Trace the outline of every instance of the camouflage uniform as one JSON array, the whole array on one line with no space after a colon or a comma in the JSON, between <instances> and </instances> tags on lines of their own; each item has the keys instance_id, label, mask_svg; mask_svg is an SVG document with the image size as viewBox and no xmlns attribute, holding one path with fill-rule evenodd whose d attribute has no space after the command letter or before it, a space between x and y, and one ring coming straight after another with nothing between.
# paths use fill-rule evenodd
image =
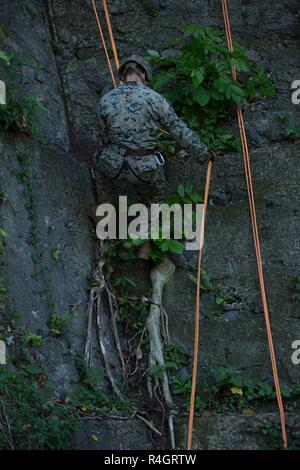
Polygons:
<instances>
[{"instance_id":1,"label":"camouflage uniform","mask_svg":"<svg viewBox=\"0 0 300 470\"><path fill-rule=\"evenodd\" d=\"M122 170L117 181L132 182L137 189L141 185L145 191L149 190L150 185L156 199L161 199L160 195L163 191L164 181L164 172L151 156L138 157L135 152L139 149L153 149L153 154L157 145L157 139L161 129L166 130L177 143L190 154L195 155L202 163L208 159L208 150L205 144L187 126L176 114L173 108L163 96L139 82L127 81L102 97L100 103L98 111L100 130L100 136L102 143L105 147L97 157L97 167L103 174L112 179L117 176L122 166L124 157L127 149L128 161L130 165L141 178L151 184L141 184L128 167ZM135 156L130 156L128 149L134 150Z\"/></svg>"}]
</instances>

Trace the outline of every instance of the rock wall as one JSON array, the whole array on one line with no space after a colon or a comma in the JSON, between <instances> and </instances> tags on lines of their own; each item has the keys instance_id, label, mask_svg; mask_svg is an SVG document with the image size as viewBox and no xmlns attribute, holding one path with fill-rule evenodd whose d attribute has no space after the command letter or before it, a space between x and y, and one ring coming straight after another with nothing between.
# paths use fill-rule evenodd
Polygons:
<instances>
[{"instance_id":1,"label":"rock wall","mask_svg":"<svg viewBox=\"0 0 300 470\"><path fill-rule=\"evenodd\" d=\"M60 0L11 2L1 1L1 15L11 33L10 42L16 49L33 53L42 66L38 73L24 69L21 83L24 88L37 91L50 111L43 123L43 143L7 132L0 132L1 159L0 180L7 202L1 209L2 224L11 236L6 241L2 263L13 306L21 315L24 326L47 340L38 353L50 376L56 382L58 396L74 386L79 380L75 367L75 353L83 347L87 298L87 278L91 273L95 251L92 227L85 210L87 203L99 201L105 192L105 181L94 181L87 165L96 147L97 137L96 107L101 94L112 86L90 1L84 0ZM287 142L278 112L285 112L289 121L300 122L300 107L291 103L291 82L299 78L299 9L296 1L276 1L270 6L260 1L234 0L229 5L234 40L244 46L252 59L265 68L276 84L277 94L273 99L256 101L245 109L245 119L251 146L252 173L269 305L280 375L286 384L299 382L300 368L291 363L291 342L300 338L299 305L293 299L295 277L299 275L299 143ZM202 299L199 377L208 377L216 365L232 366L251 377L271 380L271 375L252 235L242 156L238 154L225 154L214 163L205 243L204 266L212 280L234 295L235 301L221 311L210 294L204 294ZM223 29L222 9L219 1L198 0L193 2L174 0L108 1L120 58L132 52L145 53L149 48L171 53L168 38L178 35L180 26L187 23L200 23ZM176 274L165 290L165 305L169 315L172 340L185 348L192 357L192 347L195 288L187 273L196 266L196 253L175 258ZM229 416L215 418L218 424L209 433L205 422L199 418L195 430L195 447L200 448L256 448L260 443L255 436L249 440L239 429L247 430L251 417ZM75 435L74 444L79 448L138 448L165 447L166 443L152 443L147 430L138 422L123 424L124 433L117 432L118 422L90 424L94 432L102 436L99 443ZM179 183L190 182L200 187L205 181L205 169L192 160L187 164L174 157L166 166L167 192L172 193ZM16 176L22 168L22 155L28 155L31 161L29 178L35 190L37 219L33 222L28 211L28 193ZM61 314L72 311L72 319L66 338L56 339L49 335L47 323L53 310ZM118 368L109 332L107 343L112 364ZM38 234L38 250L30 241L33 224ZM147 287L147 270L143 267L132 276L143 277ZM183 444L185 424L178 420L178 433ZM59 249L59 261L50 256L53 249ZM224 425L236 430L224 437ZM277 416L274 402L273 417Z\"/></svg>"}]
</instances>

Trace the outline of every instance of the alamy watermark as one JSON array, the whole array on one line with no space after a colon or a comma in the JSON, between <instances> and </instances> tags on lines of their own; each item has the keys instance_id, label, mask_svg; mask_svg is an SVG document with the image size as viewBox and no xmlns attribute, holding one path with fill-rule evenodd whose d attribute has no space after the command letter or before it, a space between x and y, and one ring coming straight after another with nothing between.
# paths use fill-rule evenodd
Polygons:
<instances>
[{"instance_id":1,"label":"alamy watermark","mask_svg":"<svg viewBox=\"0 0 300 470\"><path fill-rule=\"evenodd\" d=\"M109 203L102 204L97 207L96 216L100 219L97 224L96 231L97 237L102 240L111 240L132 238L149 239L166 239L185 240L185 250L196 250L203 247L204 240L203 223L203 204L185 204L181 205L177 203L170 205L164 203L160 204L153 203L148 206L140 203L128 205L127 196L120 196L118 208Z\"/></svg>"},{"instance_id":2,"label":"alamy watermark","mask_svg":"<svg viewBox=\"0 0 300 470\"><path fill-rule=\"evenodd\" d=\"M0 365L5 365L6 363L6 345L4 341L2 340L0 340Z\"/></svg>"},{"instance_id":3,"label":"alamy watermark","mask_svg":"<svg viewBox=\"0 0 300 470\"><path fill-rule=\"evenodd\" d=\"M294 340L292 344L292 349L294 349L295 350L292 355L291 358L293 364L295 365L299 365L300 363L300 340Z\"/></svg>"},{"instance_id":4,"label":"alamy watermark","mask_svg":"<svg viewBox=\"0 0 300 470\"><path fill-rule=\"evenodd\" d=\"M292 103L297 105L300 104L300 80L294 80L291 85L291 89L296 91L293 91L291 97Z\"/></svg>"},{"instance_id":5,"label":"alamy watermark","mask_svg":"<svg viewBox=\"0 0 300 470\"><path fill-rule=\"evenodd\" d=\"M1 105L5 105L6 103L6 86L4 81L0 80L0 103Z\"/></svg>"}]
</instances>

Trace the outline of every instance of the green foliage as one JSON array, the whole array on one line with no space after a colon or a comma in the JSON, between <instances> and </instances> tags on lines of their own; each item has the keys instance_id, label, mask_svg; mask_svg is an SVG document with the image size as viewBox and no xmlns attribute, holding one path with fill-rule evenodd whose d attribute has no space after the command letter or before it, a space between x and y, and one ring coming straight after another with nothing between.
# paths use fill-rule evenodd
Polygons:
<instances>
[{"instance_id":1,"label":"green foliage","mask_svg":"<svg viewBox=\"0 0 300 470\"><path fill-rule=\"evenodd\" d=\"M248 79L247 84L247 96L250 98L268 97L274 96L276 91L273 83L264 71L260 69L256 69L253 75Z\"/></svg>"},{"instance_id":2,"label":"green foliage","mask_svg":"<svg viewBox=\"0 0 300 470\"><path fill-rule=\"evenodd\" d=\"M56 40L52 40L51 43L52 48L54 53L57 54L60 50L61 46L59 42Z\"/></svg>"},{"instance_id":3,"label":"green foliage","mask_svg":"<svg viewBox=\"0 0 300 470\"><path fill-rule=\"evenodd\" d=\"M181 241L169 239L158 239L156 240L152 240L152 248L150 254L150 258L155 262L163 260L165 254L170 253L178 254L182 254L184 250L184 246Z\"/></svg>"},{"instance_id":4,"label":"green foliage","mask_svg":"<svg viewBox=\"0 0 300 470\"><path fill-rule=\"evenodd\" d=\"M261 428L261 432L265 437L266 441L266 445L264 446L264 450L268 450L281 449L283 448L281 438L280 427L270 420L265 420Z\"/></svg>"},{"instance_id":5,"label":"green foliage","mask_svg":"<svg viewBox=\"0 0 300 470\"><path fill-rule=\"evenodd\" d=\"M177 189L176 193L168 197L166 201L169 206L170 204L170 206L175 203L181 204L199 204L203 202L204 193L203 190L197 190L192 186L194 185L188 184L184 185L180 184Z\"/></svg>"},{"instance_id":6,"label":"green foliage","mask_svg":"<svg viewBox=\"0 0 300 470\"><path fill-rule=\"evenodd\" d=\"M66 329L68 324L71 319L71 315L67 313L62 315L52 314L48 323L48 327L50 332L55 336L61 336L65 334L66 333Z\"/></svg>"},{"instance_id":7,"label":"green foliage","mask_svg":"<svg viewBox=\"0 0 300 470\"><path fill-rule=\"evenodd\" d=\"M216 298L216 304L218 305L222 305L226 303L230 303L234 301L234 297L231 295L227 293L220 293Z\"/></svg>"},{"instance_id":8,"label":"green foliage","mask_svg":"<svg viewBox=\"0 0 300 470\"><path fill-rule=\"evenodd\" d=\"M7 100L6 104L0 104L0 129L22 130L26 128L30 134L35 135L39 134L39 123L41 116L47 112L46 108L42 105L40 97L36 93L32 92L17 98L16 92L16 88L11 85L7 87Z\"/></svg>"},{"instance_id":9,"label":"green foliage","mask_svg":"<svg viewBox=\"0 0 300 470\"><path fill-rule=\"evenodd\" d=\"M151 245L150 257L155 263L163 260L165 256L171 253L178 254L182 254L184 250L184 245L182 241L184 238L184 227L181 228L181 233L176 234L178 239L174 239L174 230L172 216L170 218L170 226L162 226L162 218L160 218L159 227L159 238L144 239L129 237L126 240L110 241L109 245L106 250L106 257L111 260L117 256L127 263L131 263L136 260L137 248L149 241ZM203 190L197 190L190 184L185 185L179 185L175 194L169 196L166 201L166 204L170 206L177 204L183 206L183 204L192 204L192 216L194 221L196 213L196 204L203 202ZM163 238L163 229L170 230L170 239L166 238Z\"/></svg>"},{"instance_id":10,"label":"green foliage","mask_svg":"<svg viewBox=\"0 0 300 470\"><path fill-rule=\"evenodd\" d=\"M25 340L27 345L33 347L37 346L41 346L43 344L44 340L42 336L32 333L28 333L26 336Z\"/></svg>"},{"instance_id":11,"label":"green foliage","mask_svg":"<svg viewBox=\"0 0 300 470\"><path fill-rule=\"evenodd\" d=\"M58 261L61 259L61 250L57 247L53 247L55 248L52 248L51 252L51 256L53 260Z\"/></svg>"},{"instance_id":12,"label":"green foliage","mask_svg":"<svg viewBox=\"0 0 300 470\"><path fill-rule=\"evenodd\" d=\"M285 112L280 112L276 113L276 114L279 120L284 121L287 119L287 113Z\"/></svg>"},{"instance_id":13,"label":"green foliage","mask_svg":"<svg viewBox=\"0 0 300 470\"><path fill-rule=\"evenodd\" d=\"M236 369L220 366L215 370L215 385L210 390L210 399L216 403L222 403L222 405L230 409L242 409L250 405L255 406L261 403L276 399L276 394L274 386L262 380L254 380L242 377ZM285 387L283 387L281 391L284 398L291 398L291 391Z\"/></svg>"},{"instance_id":14,"label":"green foliage","mask_svg":"<svg viewBox=\"0 0 300 470\"><path fill-rule=\"evenodd\" d=\"M82 413L87 414L96 413L100 410L103 412L122 411L126 413L132 413L133 409L132 405L128 402L114 397L107 398L109 397L100 389L106 376L106 371L102 368L88 368L84 359L80 354L77 354L76 361L76 367L79 374L81 385L77 394L71 397L71 404L79 409Z\"/></svg>"},{"instance_id":15,"label":"green foliage","mask_svg":"<svg viewBox=\"0 0 300 470\"><path fill-rule=\"evenodd\" d=\"M39 64L35 57L31 54L20 53L12 49L9 51L0 50L0 61L2 76L6 84L6 93L7 97L6 104L0 104L0 129L25 130L32 135L38 135L41 117L49 111L43 105L41 99L37 93L33 92L25 93L20 88L17 78L23 67L27 67L37 72L40 68ZM2 42L7 33L6 28L2 26L0 29L0 41Z\"/></svg>"},{"instance_id":16,"label":"green foliage","mask_svg":"<svg viewBox=\"0 0 300 470\"><path fill-rule=\"evenodd\" d=\"M166 361L164 365L155 365L150 367L149 370L150 373L159 379L162 379L163 375L163 372L167 370L177 369L177 367L176 363L168 361Z\"/></svg>"},{"instance_id":17,"label":"green foliage","mask_svg":"<svg viewBox=\"0 0 300 470\"><path fill-rule=\"evenodd\" d=\"M263 71L252 67L244 49L237 45L231 54L228 50L222 33L211 29L210 27L191 24L183 28L184 38L179 51L178 57L165 57L153 50L148 51L151 63L156 67L158 73L154 76L153 85L156 90L164 89L164 94L171 102L178 113L209 147L215 150L239 150L239 144L235 137L230 133L221 128L221 124L229 120L232 105L245 104L248 98L252 99L261 96L272 96L274 92L274 87L271 81ZM233 65L238 72L245 72L250 75L244 88L240 81L234 81L230 73Z\"/></svg>"},{"instance_id":18,"label":"green foliage","mask_svg":"<svg viewBox=\"0 0 300 470\"><path fill-rule=\"evenodd\" d=\"M175 363L177 366L182 365L187 365L189 361L189 357L185 350L181 347L173 343L169 343L165 345L165 357L167 361Z\"/></svg>"},{"instance_id":19,"label":"green foliage","mask_svg":"<svg viewBox=\"0 0 300 470\"><path fill-rule=\"evenodd\" d=\"M4 238L8 238L9 236L8 232L4 229L0 227L0 236Z\"/></svg>"},{"instance_id":20,"label":"green foliage","mask_svg":"<svg viewBox=\"0 0 300 470\"><path fill-rule=\"evenodd\" d=\"M120 249L118 252L118 256L124 261L127 262L131 262L135 260L136 258L136 248L144 244L146 240L140 239L141 238L136 238L128 237L127 240L123 240L119 243L117 242Z\"/></svg>"},{"instance_id":21,"label":"green foliage","mask_svg":"<svg viewBox=\"0 0 300 470\"><path fill-rule=\"evenodd\" d=\"M32 255L32 260L36 265L42 257L42 254L37 227L37 199L36 195L34 178L32 174L32 159L29 153L22 153L17 156L20 165L20 169L15 175L19 183L23 185L24 189L25 197L25 205L29 218L31 222L30 231L30 243L34 249L34 253Z\"/></svg>"},{"instance_id":22,"label":"green foliage","mask_svg":"<svg viewBox=\"0 0 300 470\"><path fill-rule=\"evenodd\" d=\"M17 324L20 319L20 317L16 312L8 310L6 306L7 301L8 291L5 285L5 281L3 277L0 277L0 333L1 339L6 340L6 332L11 335L11 331L14 330Z\"/></svg>"},{"instance_id":23,"label":"green foliage","mask_svg":"<svg viewBox=\"0 0 300 470\"><path fill-rule=\"evenodd\" d=\"M120 319L125 325L125 329L134 332L140 331L143 327L145 319L145 315L147 310L147 303L141 303L141 301L130 298L127 289L123 290L119 299L119 315Z\"/></svg>"},{"instance_id":24,"label":"green foliage","mask_svg":"<svg viewBox=\"0 0 300 470\"><path fill-rule=\"evenodd\" d=\"M221 306L232 303L236 298L228 292L219 284L212 281L205 270L202 270L201 275L201 288L202 292L209 293L209 292L213 294L215 298L216 305ZM189 276L192 281L197 285L197 278L195 275L190 273Z\"/></svg>"},{"instance_id":25,"label":"green foliage","mask_svg":"<svg viewBox=\"0 0 300 470\"><path fill-rule=\"evenodd\" d=\"M80 379L81 383L89 388L94 391L98 391L106 375L105 369L101 368L88 368L84 359L80 354L77 354L76 359L76 368L79 374Z\"/></svg>"},{"instance_id":26,"label":"green foliage","mask_svg":"<svg viewBox=\"0 0 300 470\"><path fill-rule=\"evenodd\" d=\"M167 343L165 346L165 350L164 352L166 361L164 366L160 365L156 365L149 368L149 372L154 375L161 380L162 377L162 373L166 370L170 372L177 370L180 366L188 364L188 356L186 352L182 348L177 345L173 343Z\"/></svg>"},{"instance_id":27,"label":"green foliage","mask_svg":"<svg viewBox=\"0 0 300 470\"><path fill-rule=\"evenodd\" d=\"M177 254L182 254L184 250L184 243L180 240L184 239L184 226L181 227L181 233L176 234L180 239L172 239L172 234L174 237L174 227L171 219L171 225L170 229L171 239L162 239L162 225L160 225L160 238L156 240L152 240L152 249L150 255L151 259L156 262L162 260L167 252ZM192 204L192 217L195 221L196 211L196 207L195 205L203 202L203 191L195 189L192 184L188 184L184 185L180 184L177 189L176 193L171 195L167 199L165 203L171 207L174 204L179 204L181 207L185 204Z\"/></svg>"},{"instance_id":28,"label":"green foliage","mask_svg":"<svg viewBox=\"0 0 300 470\"><path fill-rule=\"evenodd\" d=\"M293 123L289 123L287 127L285 128L284 133L286 138L292 141L298 141L300 138L300 127Z\"/></svg>"},{"instance_id":29,"label":"green foliage","mask_svg":"<svg viewBox=\"0 0 300 470\"><path fill-rule=\"evenodd\" d=\"M192 377L190 373L183 377L179 375L180 368L188 366L189 362L189 356L183 348L173 343L169 343L165 345L166 367L162 368L161 366L154 366L154 368L150 368L150 372L154 373L158 378L161 378L163 370L168 370L169 382L171 387L172 393L176 398L177 404L187 410L189 409L192 381ZM203 411L205 408L205 403L196 393L195 402L195 411Z\"/></svg>"},{"instance_id":30,"label":"green foliage","mask_svg":"<svg viewBox=\"0 0 300 470\"><path fill-rule=\"evenodd\" d=\"M25 366L19 370L3 367L0 368L0 393L1 397L0 412L2 418L7 414L7 420L3 419L4 427L5 432L10 425L12 442L8 438L8 433L4 432L0 433L0 449L8 449L13 447L19 450L44 450L65 449L69 447L69 441L75 427L74 415L69 413L69 410L49 401L49 393L51 389L51 384L47 380L42 370L36 365L33 364Z\"/></svg>"}]
</instances>

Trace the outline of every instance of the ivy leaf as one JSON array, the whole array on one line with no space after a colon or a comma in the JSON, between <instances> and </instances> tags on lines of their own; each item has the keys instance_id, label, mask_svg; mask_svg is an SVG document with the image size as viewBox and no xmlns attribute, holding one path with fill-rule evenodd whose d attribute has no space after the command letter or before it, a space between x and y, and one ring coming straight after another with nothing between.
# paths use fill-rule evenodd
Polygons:
<instances>
[{"instance_id":1,"label":"ivy leaf","mask_svg":"<svg viewBox=\"0 0 300 470\"><path fill-rule=\"evenodd\" d=\"M172 252L176 254L182 254L184 250L184 245L180 242L176 240L168 240L169 242L169 250Z\"/></svg>"},{"instance_id":2,"label":"ivy leaf","mask_svg":"<svg viewBox=\"0 0 300 470\"><path fill-rule=\"evenodd\" d=\"M158 89L170 81L176 79L176 75L175 72L166 72L162 73L157 77L154 78L154 82L153 83L156 89Z\"/></svg>"},{"instance_id":3,"label":"ivy leaf","mask_svg":"<svg viewBox=\"0 0 300 470\"><path fill-rule=\"evenodd\" d=\"M243 396L243 390L240 388L236 387L232 387L231 390L232 394L237 394L241 396Z\"/></svg>"},{"instance_id":4,"label":"ivy leaf","mask_svg":"<svg viewBox=\"0 0 300 470\"><path fill-rule=\"evenodd\" d=\"M152 58L159 58L160 56L159 52L155 50L147 50L147 52L151 57Z\"/></svg>"},{"instance_id":5,"label":"ivy leaf","mask_svg":"<svg viewBox=\"0 0 300 470\"><path fill-rule=\"evenodd\" d=\"M11 62L11 56L4 52L5 51L0 51L0 60L4 61L6 64L7 65L9 66Z\"/></svg>"},{"instance_id":6,"label":"ivy leaf","mask_svg":"<svg viewBox=\"0 0 300 470\"><path fill-rule=\"evenodd\" d=\"M183 185L179 185L177 189L177 192L180 197L181 198L183 199L185 195L185 190Z\"/></svg>"},{"instance_id":7,"label":"ivy leaf","mask_svg":"<svg viewBox=\"0 0 300 470\"><path fill-rule=\"evenodd\" d=\"M40 366L34 364L31 364L24 366L25 373L26 372L31 375L38 375L43 373L43 371L40 367Z\"/></svg>"},{"instance_id":8,"label":"ivy leaf","mask_svg":"<svg viewBox=\"0 0 300 470\"><path fill-rule=\"evenodd\" d=\"M192 71L191 75L193 83L193 84L196 88L203 82L205 75L205 71L204 67L202 67L200 68Z\"/></svg>"},{"instance_id":9,"label":"ivy leaf","mask_svg":"<svg viewBox=\"0 0 300 470\"><path fill-rule=\"evenodd\" d=\"M232 84L230 88L231 88L231 96L233 100L237 103L240 103L243 97L244 97L244 93L242 89L237 85L236 84Z\"/></svg>"},{"instance_id":10,"label":"ivy leaf","mask_svg":"<svg viewBox=\"0 0 300 470\"><path fill-rule=\"evenodd\" d=\"M176 203L180 203L180 198L178 194L174 194L174 195L169 196L166 201L166 203L170 206Z\"/></svg>"},{"instance_id":11,"label":"ivy leaf","mask_svg":"<svg viewBox=\"0 0 300 470\"><path fill-rule=\"evenodd\" d=\"M250 408L246 408L242 410L243 414L247 416L253 415L254 414L254 410Z\"/></svg>"},{"instance_id":12,"label":"ivy leaf","mask_svg":"<svg viewBox=\"0 0 300 470\"><path fill-rule=\"evenodd\" d=\"M199 87L198 89L194 91L194 98L197 103L202 106L205 106L210 100L210 93L203 87Z\"/></svg>"},{"instance_id":13,"label":"ivy leaf","mask_svg":"<svg viewBox=\"0 0 300 470\"><path fill-rule=\"evenodd\" d=\"M5 237L3 238L8 238L9 236L8 232L2 228L0 228L0 236Z\"/></svg>"},{"instance_id":14,"label":"ivy leaf","mask_svg":"<svg viewBox=\"0 0 300 470\"><path fill-rule=\"evenodd\" d=\"M172 361L168 361L165 363L165 367L168 369L177 369L178 367L176 363Z\"/></svg>"}]
</instances>

